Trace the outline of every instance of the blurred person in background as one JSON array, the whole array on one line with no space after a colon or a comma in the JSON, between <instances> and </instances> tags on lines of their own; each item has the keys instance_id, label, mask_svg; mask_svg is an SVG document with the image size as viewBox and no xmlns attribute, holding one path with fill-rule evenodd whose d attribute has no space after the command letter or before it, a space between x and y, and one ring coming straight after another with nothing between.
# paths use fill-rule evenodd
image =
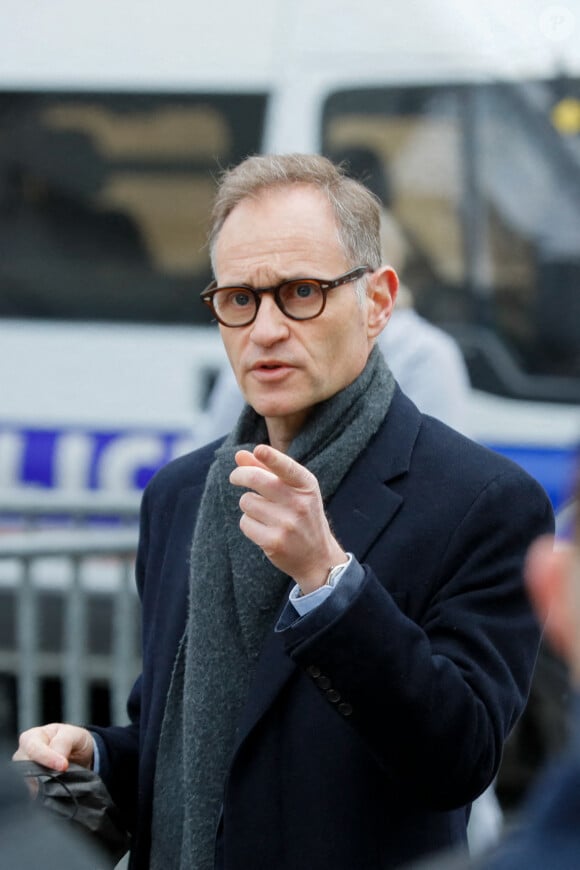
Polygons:
<instances>
[{"instance_id":1,"label":"blurred person in background","mask_svg":"<svg viewBox=\"0 0 580 870\"><path fill-rule=\"evenodd\" d=\"M469 860L461 853L451 853L432 857L411 865L414 870L576 870L580 865L580 517L577 512L580 501L580 476L576 496L567 509L556 541L549 535L535 541L528 552L525 571L527 590L545 630L545 638L560 659L567 664L570 692L569 700L570 732L568 743L561 746L557 757L552 757L535 779L529 795L508 828L508 832L498 845L476 860Z\"/></svg>"},{"instance_id":2,"label":"blurred person in background","mask_svg":"<svg viewBox=\"0 0 580 870\"><path fill-rule=\"evenodd\" d=\"M378 344L401 388L423 413L431 415L464 434L470 435L469 412L470 382L465 360L458 344L447 332L431 323L420 315L415 308L412 290L400 278L398 298L390 321L379 337ZM381 238L384 261L393 267L399 276L404 275L405 265L408 255L408 243L398 223L390 211L383 209L381 216Z\"/></svg>"},{"instance_id":3,"label":"blurred person in background","mask_svg":"<svg viewBox=\"0 0 580 870\"><path fill-rule=\"evenodd\" d=\"M529 594L545 627L546 636L558 654L568 665L571 690L571 734L568 750L561 758L552 762L534 786L533 792L521 813L514 832L482 865L482 870L572 870L580 866L580 520L576 514L572 541L554 543L551 538L543 538L533 545L528 556L526 574Z\"/></svg>"}]
</instances>

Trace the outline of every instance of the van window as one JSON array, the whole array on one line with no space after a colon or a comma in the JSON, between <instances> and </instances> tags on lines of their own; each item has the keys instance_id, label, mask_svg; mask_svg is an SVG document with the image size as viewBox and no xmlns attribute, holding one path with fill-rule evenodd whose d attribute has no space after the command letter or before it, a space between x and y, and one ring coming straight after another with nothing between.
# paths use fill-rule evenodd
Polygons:
<instances>
[{"instance_id":1,"label":"van window","mask_svg":"<svg viewBox=\"0 0 580 870\"><path fill-rule=\"evenodd\" d=\"M323 123L324 152L348 160L364 175L364 161L368 158L367 182L381 198L402 231L406 253L403 277L413 293L418 310L456 335L465 352L474 386L496 393L521 398L577 402L580 396L580 84L579 80L522 84L505 84L358 89L332 93L325 105Z\"/></svg>"},{"instance_id":2,"label":"van window","mask_svg":"<svg viewBox=\"0 0 580 870\"><path fill-rule=\"evenodd\" d=\"M216 172L260 149L267 95L263 94L129 94L4 92L0 94L0 288L0 316L7 317L94 321L98 320L167 323L202 323L210 320L197 295L210 278L205 238Z\"/></svg>"}]
</instances>

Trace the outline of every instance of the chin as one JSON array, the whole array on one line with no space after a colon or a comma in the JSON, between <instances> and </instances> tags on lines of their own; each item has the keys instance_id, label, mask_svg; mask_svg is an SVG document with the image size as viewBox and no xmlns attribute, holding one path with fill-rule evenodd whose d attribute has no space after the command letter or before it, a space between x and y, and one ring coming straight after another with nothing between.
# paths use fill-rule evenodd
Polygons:
<instances>
[{"instance_id":1,"label":"chin","mask_svg":"<svg viewBox=\"0 0 580 870\"><path fill-rule=\"evenodd\" d=\"M305 403L291 402L286 398L271 399L255 397L255 401L249 400L249 403L258 414L266 418L270 418L291 417L297 414L303 413L305 407Z\"/></svg>"},{"instance_id":2,"label":"chin","mask_svg":"<svg viewBox=\"0 0 580 870\"><path fill-rule=\"evenodd\" d=\"M261 403L259 402L254 404L250 403L256 412L256 413L265 418L276 418L290 416L297 412L298 410L277 404Z\"/></svg>"}]
</instances>

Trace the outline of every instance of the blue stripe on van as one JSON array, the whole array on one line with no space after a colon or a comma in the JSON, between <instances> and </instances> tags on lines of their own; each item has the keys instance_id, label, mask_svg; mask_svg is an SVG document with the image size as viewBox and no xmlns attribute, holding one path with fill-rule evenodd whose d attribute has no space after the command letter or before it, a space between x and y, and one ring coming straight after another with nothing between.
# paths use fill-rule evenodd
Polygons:
<instances>
[{"instance_id":1,"label":"blue stripe on van","mask_svg":"<svg viewBox=\"0 0 580 870\"><path fill-rule=\"evenodd\" d=\"M34 486L50 489L71 486L70 467L74 465L73 481L79 489L110 489L141 490L157 469L194 444L187 444L193 433L144 430L93 431L81 428L65 429L47 429L10 426L0 427L0 441L7 436L13 440L11 467L0 467L0 480L7 487ZM569 500L574 490L575 471L580 453L578 448L524 447L487 442L488 446L518 463L544 486L556 510ZM0 449L0 463L7 460L7 451ZM76 444L71 443L71 436L76 437Z\"/></svg>"},{"instance_id":2,"label":"blue stripe on van","mask_svg":"<svg viewBox=\"0 0 580 870\"><path fill-rule=\"evenodd\" d=\"M187 432L173 432L137 429L98 431L77 427L66 429L0 427L0 481L9 488L36 487L47 489L73 488L78 489L141 490L159 468L180 453L190 448L191 434Z\"/></svg>"}]
</instances>

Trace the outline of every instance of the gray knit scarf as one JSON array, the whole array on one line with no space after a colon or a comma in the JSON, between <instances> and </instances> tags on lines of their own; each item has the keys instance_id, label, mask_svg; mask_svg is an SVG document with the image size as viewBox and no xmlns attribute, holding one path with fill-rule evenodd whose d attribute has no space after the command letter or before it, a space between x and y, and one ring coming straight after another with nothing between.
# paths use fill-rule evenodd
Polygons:
<instances>
[{"instance_id":1,"label":"gray knit scarf","mask_svg":"<svg viewBox=\"0 0 580 870\"><path fill-rule=\"evenodd\" d=\"M161 732L154 790L151 859L151 870L211 870L214 866L214 842L226 777L235 736L235 731L263 642L273 625L292 580L272 565L259 548L239 531L239 489L229 484L229 474L235 466L234 453L243 447L251 451L256 444L268 441L264 420L246 405L233 431L216 453L207 478L192 542L188 622L175 661ZM325 503L332 496L349 469L377 432L386 415L396 384L380 352L375 347L361 375L344 390L316 407L287 453L316 474Z\"/></svg>"}]
</instances>

